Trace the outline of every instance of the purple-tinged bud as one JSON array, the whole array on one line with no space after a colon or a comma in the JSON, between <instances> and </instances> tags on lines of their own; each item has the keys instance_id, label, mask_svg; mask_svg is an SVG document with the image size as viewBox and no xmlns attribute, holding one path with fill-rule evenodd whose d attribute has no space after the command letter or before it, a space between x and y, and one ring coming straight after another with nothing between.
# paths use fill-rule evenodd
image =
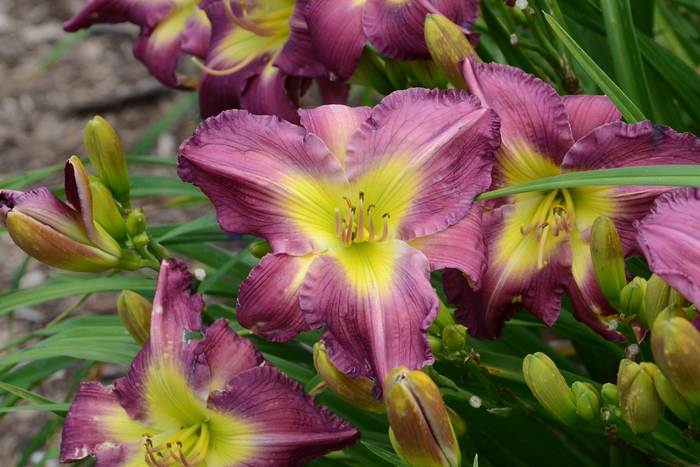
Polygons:
<instances>
[{"instance_id":1,"label":"purple-tinged bud","mask_svg":"<svg viewBox=\"0 0 700 467\"><path fill-rule=\"evenodd\" d=\"M384 404L377 402L373 395L374 382L366 377L360 377L352 379L333 365L328 357L324 346L321 342L317 342L313 348L313 355L314 365L318 373L329 388L344 400L364 410L377 413L384 413L386 410Z\"/></svg>"},{"instance_id":2,"label":"purple-tinged bud","mask_svg":"<svg viewBox=\"0 0 700 467\"><path fill-rule=\"evenodd\" d=\"M143 346L148 341L150 330L150 323L152 311L152 304L140 295L130 290L124 290L120 295L117 302L117 308L118 314L122 322L129 333L139 345Z\"/></svg>"},{"instance_id":3,"label":"purple-tinged bud","mask_svg":"<svg viewBox=\"0 0 700 467\"><path fill-rule=\"evenodd\" d=\"M581 419L576 412L576 399L561 373L551 359L545 354L538 352L526 356L523 361L523 375L528 386L541 405L551 414L568 426L574 426L581 423Z\"/></svg>"},{"instance_id":4,"label":"purple-tinged bud","mask_svg":"<svg viewBox=\"0 0 700 467\"><path fill-rule=\"evenodd\" d=\"M672 308L681 308L677 306L669 308L660 314L654 325L651 338L651 346L655 361L663 374L686 400L695 405L700 407L700 333L686 318L679 316L674 316L668 311Z\"/></svg>"},{"instance_id":5,"label":"purple-tinged bud","mask_svg":"<svg viewBox=\"0 0 700 467\"><path fill-rule=\"evenodd\" d=\"M384 390L387 415L390 425L389 435L394 449L405 464L411 467L458 467L461 463L461 455L454 430L439 389L428 375L418 370L409 371L406 367L397 367L387 374L384 385Z\"/></svg>"},{"instance_id":6,"label":"purple-tinged bud","mask_svg":"<svg viewBox=\"0 0 700 467\"><path fill-rule=\"evenodd\" d=\"M584 382L574 382L571 388L571 390L576 400L576 411L577 415L587 422L591 422L600 417L600 397L597 390L590 383Z\"/></svg>"},{"instance_id":7,"label":"purple-tinged bud","mask_svg":"<svg viewBox=\"0 0 700 467\"><path fill-rule=\"evenodd\" d=\"M654 383L657 391L661 399L668 408L680 419L689 423L700 419L700 408L690 403L680 394L669 380L659 371L654 376Z\"/></svg>"},{"instance_id":8,"label":"purple-tinged bud","mask_svg":"<svg viewBox=\"0 0 700 467\"><path fill-rule=\"evenodd\" d=\"M87 123L84 133L84 144L89 158L99 178L112 192L116 200L125 208L129 208L130 192L130 182L124 152L117 134L108 122L100 116L97 116Z\"/></svg>"},{"instance_id":9,"label":"purple-tinged bud","mask_svg":"<svg viewBox=\"0 0 700 467\"><path fill-rule=\"evenodd\" d=\"M620 312L630 316L636 315L642 324L647 325L646 320L645 297L646 293L647 281L643 278L639 277L635 277L632 281L624 286L620 292Z\"/></svg>"},{"instance_id":10,"label":"purple-tinged bud","mask_svg":"<svg viewBox=\"0 0 700 467\"><path fill-rule=\"evenodd\" d=\"M96 222L107 231L109 235L120 243L126 241L126 229L124 220L110 190L96 178L90 177L90 185L93 201L93 217Z\"/></svg>"},{"instance_id":11,"label":"purple-tinged bud","mask_svg":"<svg viewBox=\"0 0 700 467\"><path fill-rule=\"evenodd\" d=\"M621 412L624 420L630 427L635 434L652 432L664 414L665 407L655 388L654 381L654 376L659 370L657 366L648 362L637 363L627 359L623 359L620 364L617 386Z\"/></svg>"},{"instance_id":12,"label":"purple-tinged bud","mask_svg":"<svg viewBox=\"0 0 700 467\"><path fill-rule=\"evenodd\" d=\"M612 406L619 406L618 391L617 386L612 383L604 383L601 389L601 398L607 405Z\"/></svg>"},{"instance_id":13,"label":"purple-tinged bud","mask_svg":"<svg viewBox=\"0 0 700 467\"><path fill-rule=\"evenodd\" d=\"M433 60L450 82L458 89L467 89L466 83L462 75L459 64L460 60L476 53L469 41L459 27L443 15L437 14L428 14L425 20L424 33L427 46Z\"/></svg>"},{"instance_id":14,"label":"purple-tinged bud","mask_svg":"<svg viewBox=\"0 0 700 467\"><path fill-rule=\"evenodd\" d=\"M624 256L619 235L613 222L608 217L600 216L594 222L590 230L590 243L591 255L595 276L601 291L613 308L620 310L620 292L627 283L624 260Z\"/></svg>"}]
</instances>

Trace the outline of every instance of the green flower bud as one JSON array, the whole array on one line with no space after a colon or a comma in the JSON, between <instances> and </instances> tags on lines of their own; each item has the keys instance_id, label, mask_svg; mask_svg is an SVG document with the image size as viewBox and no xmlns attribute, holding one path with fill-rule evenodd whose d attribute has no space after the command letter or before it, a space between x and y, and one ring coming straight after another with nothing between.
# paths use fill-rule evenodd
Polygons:
<instances>
[{"instance_id":1,"label":"green flower bud","mask_svg":"<svg viewBox=\"0 0 700 467\"><path fill-rule=\"evenodd\" d=\"M637 315L642 324L647 325L646 322L645 297L646 293L647 281L640 277L635 277L632 282L625 285L620 292L620 309L619 311L628 315Z\"/></svg>"},{"instance_id":2,"label":"green flower bud","mask_svg":"<svg viewBox=\"0 0 700 467\"><path fill-rule=\"evenodd\" d=\"M140 295L130 290L124 290L119 297L117 303L117 309L119 317L127 330L137 343L143 346L148 341L150 330L150 324L152 309L152 304Z\"/></svg>"},{"instance_id":3,"label":"green flower bud","mask_svg":"<svg viewBox=\"0 0 700 467\"><path fill-rule=\"evenodd\" d=\"M657 366L652 363L644 362L639 364L625 358L620 364L620 369L618 373L618 396L622 416L634 433L645 433L653 431L664 414L665 407L656 390L654 383L654 375L659 371Z\"/></svg>"},{"instance_id":4,"label":"green flower bud","mask_svg":"<svg viewBox=\"0 0 700 467\"><path fill-rule=\"evenodd\" d=\"M443 356L444 350L443 341L441 338L428 334L427 338L433 355L436 360L441 360Z\"/></svg>"},{"instance_id":5,"label":"green flower bud","mask_svg":"<svg viewBox=\"0 0 700 467\"><path fill-rule=\"evenodd\" d=\"M126 236L126 228L124 220L109 189L97 179L90 177L90 188L92 193L93 205L93 220L103 227L111 237L121 243L125 242Z\"/></svg>"},{"instance_id":6,"label":"green flower bud","mask_svg":"<svg viewBox=\"0 0 700 467\"><path fill-rule=\"evenodd\" d=\"M271 247L267 241L262 240L257 242L252 243L249 247L252 255L256 258L260 259L271 252Z\"/></svg>"},{"instance_id":7,"label":"green flower bud","mask_svg":"<svg viewBox=\"0 0 700 467\"><path fill-rule=\"evenodd\" d=\"M463 349L466 343L467 332L467 328L459 324L454 325L449 325L444 328L442 332L442 338L444 347L449 351L454 352L458 352Z\"/></svg>"},{"instance_id":8,"label":"green flower bud","mask_svg":"<svg viewBox=\"0 0 700 467\"><path fill-rule=\"evenodd\" d=\"M647 282L647 287L645 300L646 306L646 325L652 330L656 319L658 315L662 311L668 306L670 290L670 286L656 274L653 274Z\"/></svg>"},{"instance_id":9,"label":"green flower bud","mask_svg":"<svg viewBox=\"0 0 700 467\"><path fill-rule=\"evenodd\" d=\"M89 158L99 178L112 192L116 200L125 207L129 207L130 191L130 182L123 149L116 133L109 123L100 116L96 116L86 125L84 133L84 144Z\"/></svg>"},{"instance_id":10,"label":"green flower bud","mask_svg":"<svg viewBox=\"0 0 700 467\"><path fill-rule=\"evenodd\" d=\"M602 292L605 297L615 309L620 309L620 292L627 283L623 253L619 235L612 221L608 217L600 216L594 222L590 231L590 243L591 255L595 277Z\"/></svg>"},{"instance_id":11,"label":"green flower bud","mask_svg":"<svg viewBox=\"0 0 700 467\"><path fill-rule=\"evenodd\" d=\"M443 15L437 14L428 14L425 20L424 33L427 46L433 60L440 69L454 86L459 89L468 89L459 66L460 59L477 54L471 44L459 27Z\"/></svg>"},{"instance_id":12,"label":"green flower bud","mask_svg":"<svg viewBox=\"0 0 700 467\"><path fill-rule=\"evenodd\" d=\"M129 236L133 238L134 237L145 232L146 228L147 221L146 217L141 208L137 208L130 211L127 216L126 223L126 229Z\"/></svg>"},{"instance_id":13,"label":"green flower bud","mask_svg":"<svg viewBox=\"0 0 700 467\"><path fill-rule=\"evenodd\" d=\"M450 309L447 308L444 303L440 299L440 306L438 314L435 320L428 329L428 333L441 338L443 329L447 326L457 324Z\"/></svg>"},{"instance_id":14,"label":"green flower bud","mask_svg":"<svg viewBox=\"0 0 700 467\"><path fill-rule=\"evenodd\" d=\"M659 370L654 376L654 383L657 391L661 399L668 408L680 419L687 422L692 422L700 417L700 408L691 404L681 395L667 378Z\"/></svg>"},{"instance_id":15,"label":"green flower bud","mask_svg":"<svg viewBox=\"0 0 700 467\"><path fill-rule=\"evenodd\" d=\"M571 388L573 394L576 399L576 411L577 415L587 422L591 422L600 416L600 397L597 390L590 383L582 382L574 382Z\"/></svg>"},{"instance_id":16,"label":"green flower bud","mask_svg":"<svg viewBox=\"0 0 700 467\"><path fill-rule=\"evenodd\" d=\"M461 455L454 430L439 389L428 375L418 370L409 371L406 367L396 367L385 377L384 390L387 415L390 425L389 436L395 450L403 462L410 467L458 467L461 463Z\"/></svg>"},{"instance_id":17,"label":"green flower bud","mask_svg":"<svg viewBox=\"0 0 700 467\"><path fill-rule=\"evenodd\" d=\"M551 359L545 354L538 352L525 357L523 363L523 374L526 382L533 394L544 408L567 426L574 426L580 424L581 420L576 412L576 399L559 370Z\"/></svg>"},{"instance_id":18,"label":"green flower bud","mask_svg":"<svg viewBox=\"0 0 700 467\"><path fill-rule=\"evenodd\" d=\"M651 338L651 346L654 358L663 374L686 400L695 405L700 407L700 332L688 321L680 316L673 316L668 311L671 307L659 315L654 325Z\"/></svg>"},{"instance_id":19,"label":"green flower bud","mask_svg":"<svg viewBox=\"0 0 700 467\"><path fill-rule=\"evenodd\" d=\"M374 384L368 377L360 377L352 379L338 369L331 363L324 346L321 342L317 342L313 348L313 355L314 365L318 373L329 388L344 400L364 410L377 413L385 413L385 405L377 402L373 395Z\"/></svg>"},{"instance_id":20,"label":"green flower bud","mask_svg":"<svg viewBox=\"0 0 700 467\"><path fill-rule=\"evenodd\" d=\"M619 406L618 391L617 386L612 383L604 383L601 389L601 396L603 401L607 404L611 406Z\"/></svg>"}]
</instances>

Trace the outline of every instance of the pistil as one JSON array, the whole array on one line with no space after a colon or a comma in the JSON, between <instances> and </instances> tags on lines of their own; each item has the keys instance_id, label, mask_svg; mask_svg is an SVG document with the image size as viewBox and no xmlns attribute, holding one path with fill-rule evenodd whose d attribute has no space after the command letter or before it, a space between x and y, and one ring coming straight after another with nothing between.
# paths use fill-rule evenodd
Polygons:
<instances>
[{"instance_id":1,"label":"pistil","mask_svg":"<svg viewBox=\"0 0 700 467\"><path fill-rule=\"evenodd\" d=\"M204 459L209 443L209 431L206 423L202 423L173 432L157 435L157 437L164 436L167 440L154 445L153 440L154 436L149 433L142 435L146 438L144 444L145 449L144 460L149 467L170 467L176 464L186 467L196 467L200 465ZM191 439L196 436L195 442ZM189 456L185 453L189 451Z\"/></svg>"},{"instance_id":2,"label":"pistil","mask_svg":"<svg viewBox=\"0 0 700 467\"><path fill-rule=\"evenodd\" d=\"M335 218L335 235L340 238L343 246L349 246L353 243L370 242L384 242L388 237L388 221L390 217L389 213L385 213L382 217L383 221L383 230L381 236L378 238L372 210L376 205L370 204L365 208L364 192L359 192L359 206L354 206L349 198L343 197L347 205L345 211L345 215L341 217L339 208L334 208ZM357 214L357 222L354 221Z\"/></svg>"}]
</instances>

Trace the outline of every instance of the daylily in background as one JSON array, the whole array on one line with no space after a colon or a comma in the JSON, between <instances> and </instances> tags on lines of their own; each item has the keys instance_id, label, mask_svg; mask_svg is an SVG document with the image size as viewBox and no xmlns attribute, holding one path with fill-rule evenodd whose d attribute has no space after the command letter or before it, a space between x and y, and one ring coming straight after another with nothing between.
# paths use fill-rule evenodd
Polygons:
<instances>
[{"instance_id":1,"label":"daylily in background","mask_svg":"<svg viewBox=\"0 0 700 467\"><path fill-rule=\"evenodd\" d=\"M333 365L352 377L367 376L375 379L378 397L384 376L397 365L416 370L433 361L425 332L438 313L439 300L430 283L429 271L446 267L458 269L479 284L485 261L479 209L471 210L473 199L489 185L493 150L498 147L498 118L493 111L481 108L478 100L461 91L439 92L416 88L391 94L373 109L328 106L299 111L303 128L271 117L257 117L242 111L228 111L204 122L182 146L178 172L183 180L196 183L215 204L222 229L264 237L273 251L262 259L241 286L236 313L240 323L270 340L288 340L303 331L328 325L322 339Z\"/></svg>"},{"instance_id":2,"label":"daylily in background","mask_svg":"<svg viewBox=\"0 0 700 467\"><path fill-rule=\"evenodd\" d=\"M94 203L90 180L79 158L73 155L65 165L65 191L68 204L64 203L47 188L43 187L26 192L10 190L0 190L0 222L8 231L13 241L29 255L50 266L77 272L101 272L115 268L135 270L142 266L141 259L133 253L123 249L115 238L123 241L124 223L111 196L98 198L106 203ZM101 225L98 219L104 220Z\"/></svg>"},{"instance_id":3,"label":"daylily in background","mask_svg":"<svg viewBox=\"0 0 700 467\"><path fill-rule=\"evenodd\" d=\"M222 318L207 329L202 323L200 313L203 303L200 295L191 293L191 277L184 264L169 260L162 263L152 312L150 339L136 357L127 376L106 387L97 382L82 383L66 417L61 445L60 462L70 462L92 455L97 457L97 466L201 466L213 467L256 466L300 466L329 452L351 446L359 437L357 430L306 395L301 387L266 361L250 342L238 336ZM201 341L192 336L200 333Z\"/></svg>"},{"instance_id":4,"label":"daylily in background","mask_svg":"<svg viewBox=\"0 0 700 467\"><path fill-rule=\"evenodd\" d=\"M298 124L299 99L311 83L310 78L321 78L323 95L325 103L344 103L348 92L347 87L328 82L328 70L317 60L303 13L308 0L263 0L255 2L232 2L228 0L205 0L199 5L206 13L212 25L212 34L199 87L201 112L204 117L215 115L226 109L242 108L257 114L273 114Z\"/></svg>"},{"instance_id":5,"label":"daylily in background","mask_svg":"<svg viewBox=\"0 0 700 467\"><path fill-rule=\"evenodd\" d=\"M700 306L700 189L684 188L663 195L656 200L649 215L640 222L635 222L636 237L652 272L655 273L694 304Z\"/></svg>"},{"instance_id":6,"label":"daylily in background","mask_svg":"<svg viewBox=\"0 0 700 467\"><path fill-rule=\"evenodd\" d=\"M475 46L479 35L469 33L478 16L478 4L476 0L418 0L407 2L400 2L385 0L309 0L305 14L314 48L318 54L319 60L342 81L347 80L353 73L359 62L364 46L368 40L379 53L396 60L431 59L424 37L424 22L427 14L438 13L444 15L463 29Z\"/></svg>"},{"instance_id":7,"label":"daylily in background","mask_svg":"<svg viewBox=\"0 0 700 467\"><path fill-rule=\"evenodd\" d=\"M604 297L595 280L588 241L591 224L601 214L611 219L619 232L626 258L640 253L631 223L646 216L654 199L670 188L617 186L613 187L587 187L525 193L485 203L484 222L488 244L489 265L481 289L473 291L459 272L446 272L444 283L448 299L458 306L457 317L464 321L473 337L494 339L501 335L506 321L524 307L548 325L553 325L560 311L562 293L566 291L571 300L575 317L609 339L623 339L620 334L610 329L609 322L618 315ZM694 135L682 134L647 121L632 125L619 122L620 114L606 96L558 96L554 89L537 78L513 67L494 64L480 64L471 58L463 63L463 71L469 90L479 98L484 106L496 109L502 121L502 146L496 153L492 188L496 189L563 173L618 167L664 164L700 164L700 145Z\"/></svg>"},{"instance_id":8,"label":"daylily in background","mask_svg":"<svg viewBox=\"0 0 700 467\"><path fill-rule=\"evenodd\" d=\"M200 0L89 0L87 4L73 17L63 25L66 31L73 32L100 23L113 23L130 22L141 27L141 32L133 46L134 55L147 66L150 72L160 81L169 86L182 89L196 89L198 78L177 73L177 65L184 52L204 59L208 46L211 29L207 16L197 5Z\"/></svg>"}]
</instances>

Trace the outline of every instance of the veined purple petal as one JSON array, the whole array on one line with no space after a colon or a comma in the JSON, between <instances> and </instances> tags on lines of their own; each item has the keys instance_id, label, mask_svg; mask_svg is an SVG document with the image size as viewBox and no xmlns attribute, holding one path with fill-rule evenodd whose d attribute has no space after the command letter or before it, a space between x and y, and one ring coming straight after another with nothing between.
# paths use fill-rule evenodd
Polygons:
<instances>
[{"instance_id":1,"label":"veined purple petal","mask_svg":"<svg viewBox=\"0 0 700 467\"><path fill-rule=\"evenodd\" d=\"M306 321L299 302L299 295L302 283L310 265L317 255L293 256L285 254L272 255L268 253L241 284L236 309L236 318L240 324L268 340L277 341L285 341L295 337L301 332L310 329Z\"/></svg>"},{"instance_id":2,"label":"veined purple petal","mask_svg":"<svg viewBox=\"0 0 700 467\"><path fill-rule=\"evenodd\" d=\"M296 0L292 14L289 20L289 25L290 29L288 38L281 51L274 61L274 65L282 69L287 75L299 76L311 78L320 77L326 77L329 73L319 60L315 51L304 14L306 8L309 0Z\"/></svg>"},{"instance_id":3,"label":"veined purple petal","mask_svg":"<svg viewBox=\"0 0 700 467\"><path fill-rule=\"evenodd\" d=\"M327 249L329 243L338 244L333 229L334 221L333 208L343 201L342 197L347 195L347 179L340 163L317 136L308 133L304 129L272 117L255 116L242 111L231 110L209 119L200 125L192 137L183 143L178 172L183 180L196 183L213 202L216 207L220 224L227 231L252 234L266 238L271 245L273 253L286 253L298 256Z\"/></svg>"},{"instance_id":4,"label":"veined purple petal","mask_svg":"<svg viewBox=\"0 0 700 467\"><path fill-rule=\"evenodd\" d=\"M310 110L300 109L301 124L310 132L321 138L329 149L343 165L347 148L352 133L370 116L371 108L367 107L350 107L342 105L325 105Z\"/></svg>"},{"instance_id":5,"label":"veined purple petal","mask_svg":"<svg viewBox=\"0 0 700 467\"><path fill-rule=\"evenodd\" d=\"M367 40L362 25L362 14L364 3L353 0L309 0L305 13L314 48L321 62L342 81L346 81L353 73L359 62L365 44Z\"/></svg>"},{"instance_id":6,"label":"veined purple petal","mask_svg":"<svg viewBox=\"0 0 700 467\"><path fill-rule=\"evenodd\" d=\"M204 363L208 369L209 379L208 393L225 389L230 380L241 372L260 366L264 360L261 354L250 341L239 336L236 332L232 330L227 320L219 319L210 326L206 331L203 339L197 343L193 353L198 362L201 355L204 359Z\"/></svg>"},{"instance_id":7,"label":"veined purple petal","mask_svg":"<svg viewBox=\"0 0 700 467\"><path fill-rule=\"evenodd\" d=\"M571 250L567 236L562 232L557 238L548 234L541 259L547 262L542 269L538 268L539 244L533 231L524 236L520 232L520 225L529 222L532 215L521 206L506 205L484 214L485 236L488 242L488 252L489 264L480 289L474 292L464 277L453 270L446 271L444 275L444 286L448 301L458 306L455 317L464 322L472 336L481 339L496 339L502 334L506 321L524 307L550 327L554 323L560 312L562 295L571 278Z\"/></svg>"},{"instance_id":8,"label":"veined purple petal","mask_svg":"<svg viewBox=\"0 0 700 467\"><path fill-rule=\"evenodd\" d=\"M215 116L224 111L241 107L241 96L247 85L249 79L262 71L265 62L264 58L258 58L245 68L233 74L222 76L213 76L204 72L200 78L198 91L199 95L200 115L204 118Z\"/></svg>"},{"instance_id":9,"label":"veined purple petal","mask_svg":"<svg viewBox=\"0 0 700 467\"><path fill-rule=\"evenodd\" d=\"M210 450L221 444L234 445L238 442L244 443L249 453L243 464L250 467L299 467L316 458L336 450L351 446L359 437L357 430L331 413L327 408L320 405L304 392L300 385L269 364L242 372L231 380L227 391L218 391L211 394L208 406L210 410L245 424L247 433L239 440L234 433L214 433L214 424L209 424L212 428Z\"/></svg>"},{"instance_id":10,"label":"veined purple petal","mask_svg":"<svg viewBox=\"0 0 700 467\"><path fill-rule=\"evenodd\" d=\"M427 328L437 315L439 302L429 280L429 262L423 254L399 240L388 240L381 243L363 243L337 248L317 257L309 268L301 290L301 304L311 328L320 328L325 322L333 340L324 340L328 355L335 366L352 377L369 376L381 383L392 368L403 365L411 369L419 369L433 361L426 337Z\"/></svg>"},{"instance_id":11,"label":"veined purple petal","mask_svg":"<svg viewBox=\"0 0 700 467\"><path fill-rule=\"evenodd\" d=\"M148 430L144 425L130 418L127 413L119 404L112 387L106 387L97 382L81 383L67 415L63 428L60 455L60 462L72 462L91 455L97 455L101 457L100 452L114 450L105 457L119 458L123 461L133 459L136 449L143 459L143 449L140 441L142 434ZM126 465L124 464L110 464L106 465Z\"/></svg>"},{"instance_id":12,"label":"veined purple petal","mask_svg":"<svg viewBox=\"0 0 700 467\"><path fill-rule=\"evenodd\" d=\"M381 53L393 59L404 60L429 59L430 55L424 37L424 24L426 15L430 13L440 13L451 21L469 30L475 24L478 14L478 3L474 0L419 0L413 1L367 0L364 7L362 20L364 31L370 43ZM477 35L469 39L475 42Z\"/></svg>"},{"instance_id":13,"label":"veined purple petal","mask_svg":"<svg viewBox=\"0 0 700 467\"><path fill-rule=\"evenodd\" d=\"M517 68L505 65L478 63L471 57L462 62L462 69L469 91L480 99L483 106L494 109L501 118L501 135L503 143L496 155L493 176L493 188L499 188L523 181L538 179L551 174L533 173L530 177L528 172L521 173L519 169L533 153L547 162L556 169L573 143L572 132L564 105L560 97L554 89L533 75L528 74Z\"/></svg>"},{"instance_id":14,"label":"veined purple petal","mask_svg":"<svg viewBox=\"0 0 700 467\"><path fill-rule=\"evenodd\" d=\"M317 82L322 99L324 104L329 105L343 105L347 103L349 97L350 85L346 83L340 83L336 81L332 81L326 78L317 78L315 81Z\"/></svg>"},{"instance_id":15,"label":"veined purple petal","mask_svg":"<svg viewBox=\"0 0 700 467\"><path fill-rule=\"evenodd\" d=\"M593 269L589 243L583 239L578 231L570 233L570 240L572 251L572 280L566 290L571 300L575 318L584 323L609 340L624 341L624 336L610 328L610 320L619 319L619 313L611 306L599 288Z\"/></svg>"},{"instance_id":16,"label":"veined purple petal","mask_svg":"<svg viewBox=\"0 0 700 467\"><path fill-rule=\"evenodd\" d=\"M572 129L574 141L577 141L594 129L600 126L617 121L621 120L621 113L607 96L601 95L564 95L562 98Z\"/></svg>"},{"instance_id":17,"label":"veined purple petal","mask_svg":"<svg viewBox=\"0 0 700 467\"><path fill-rule=\"evenodd\" d=\"M696 305L700 303L700 211L700 189L683 188L673 191L658 198L654 204L649 215L640 222L635 223L637 238L651 270L662 278L671 286Z\"/></svg>"},{"instance_id":18,"label":"veined purple petal","mask_svg":"<svg viewBox=\"0 0 700 467\"><path fill-rule=\"evenodd\" d=\"M301 90L298 82L299 78L290 76L277 67L268 62L258 75L251 77L248 84L240 98L240 107L258 115L274 115L295 124L299 124L299 116L297 112Z\"/></svg>"},{"instance_id":19,"label":"veined purple petal","mask_svg":"<svg viewBox=\"0 0 700 467\"><path fill-rule=\"evenodd\" d=\"M390 235L405 241L439 231L456 222L468 212L475 197L489 186L493 151L498 147L499 119L492 110L480 108L478 100L464 92L452 90L446 92L416 88L393 93L372 110L371 117L350 137L344 165L354 193L363 192L367 204L375 204L374 213L388 213Z\"/></svg>"},{"instance_id":20,"label":"veined purple petal","mask_svg":"<svg viewBox=\"0 0 700 467\"><path fill-rule=\"evenodd\" d=\"M469 276L470 285L477 289L481 286L481 279L487 268L487 249L481 210L478 206L468 212L461 220L445 229L433 234L417 238L409 242L409 245L425 254L429 261L431 270L450 268L456 269Z\"/></svg>"},{"instance_id":21,"label":"veined purple petal","mask_svg":"<svg viewBox=\"0 0 700 467\"><path fill-rule=\"evenodd\" d=\"M131 22L140 26L147 31L169 14L175 3L171 0L90 0L79 12L63 25L64 29L71 33L98 23L112 23Z\"/></svg>"},{"instance_id":22,"label":"veined purple petal","mask_svg":"<svg viewBox=\"0 0 700 467\"><path fill-rule=\"evenodd\" d=\"M209 391L208 368L195 364L194 346L188 334L194 331L204 331L200 315L203 305L200 294L192 294L191 276L185 264L172 260L165 260L161 264L151 318L150 339L136 357L127 376L115 381L115 392L120 403L133 419L139 420L147 426L165 430L185 425L190 426L199 422Z\"/></svg>"}]
</instances>

